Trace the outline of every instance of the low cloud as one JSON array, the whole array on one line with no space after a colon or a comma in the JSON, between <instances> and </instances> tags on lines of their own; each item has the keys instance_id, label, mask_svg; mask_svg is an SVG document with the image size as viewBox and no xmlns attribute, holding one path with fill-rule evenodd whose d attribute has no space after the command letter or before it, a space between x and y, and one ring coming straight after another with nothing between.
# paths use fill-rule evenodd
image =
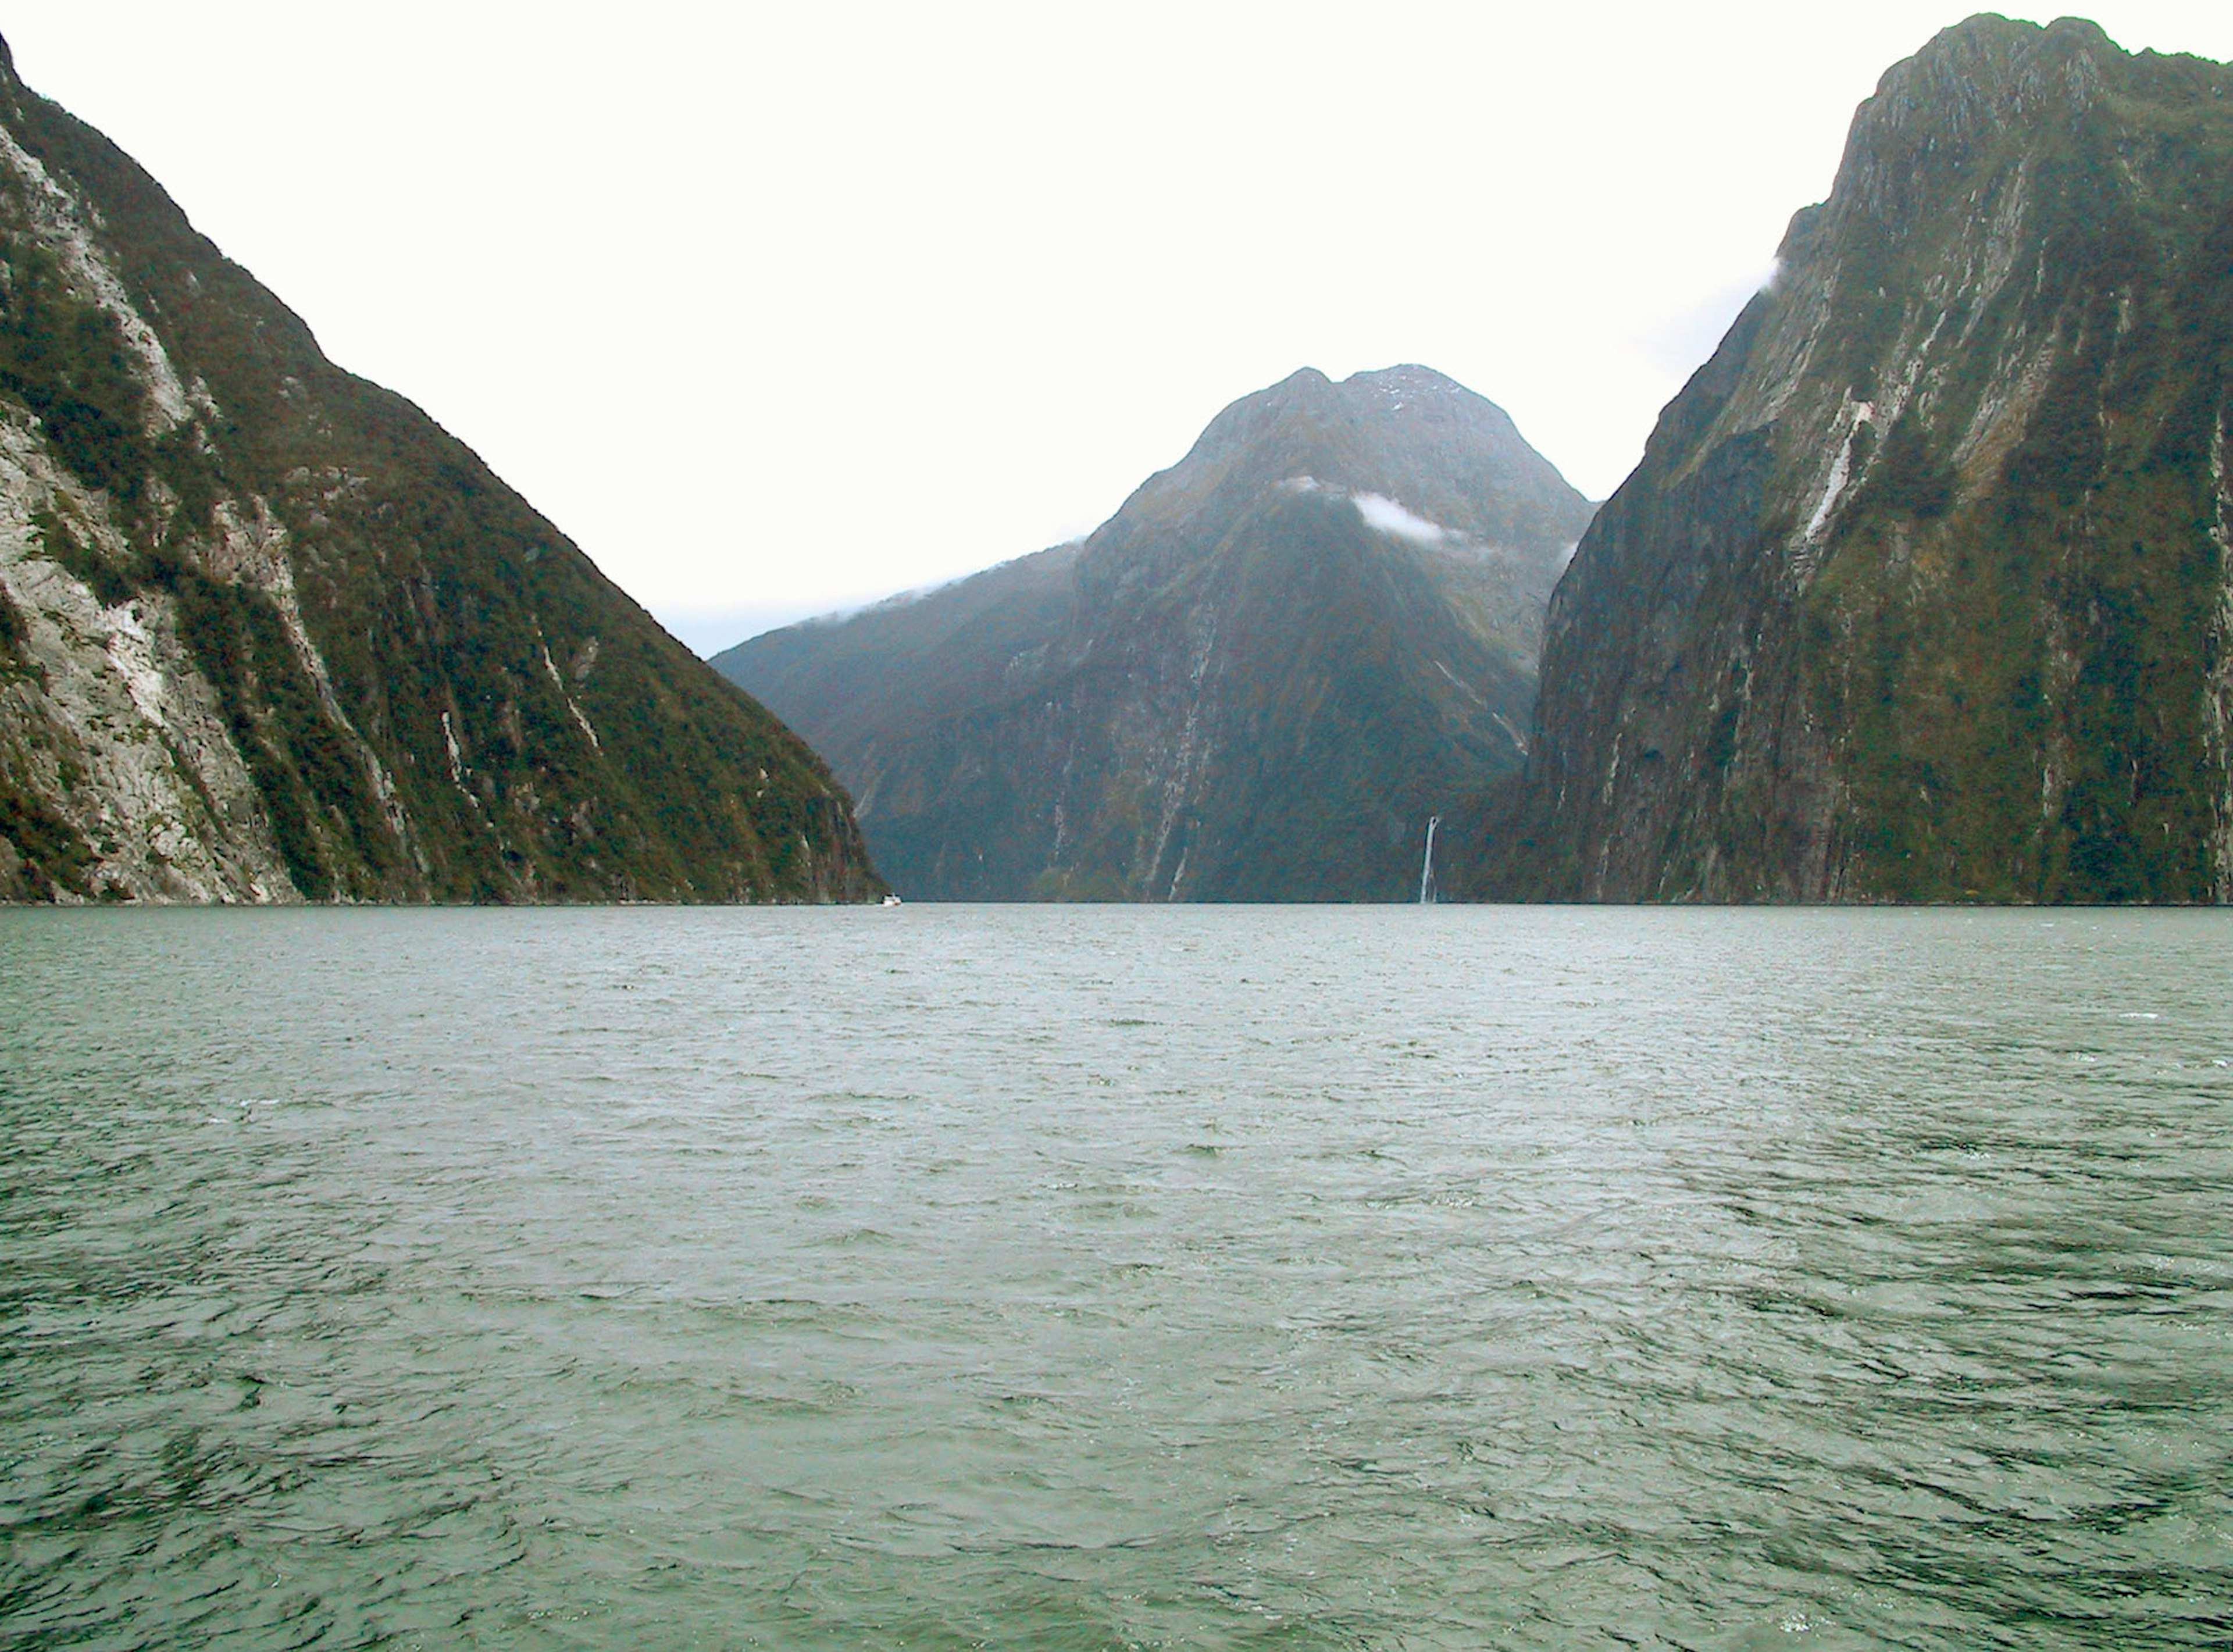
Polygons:
<instances>
[{"instance_id":1,"label":"low cloud","mask_svg":"<svg viewBox=\"0 0 2233 1652\"><path fill-rule=\"evenodd\" d=\"M1358 493L1352 496L1352 501L1365 523L1380 532L1427 544L1441 543L1450 537L1448 530L1412 512L1402 504L1391 498L1374 493Z\"/></svg>"}]
</instances>

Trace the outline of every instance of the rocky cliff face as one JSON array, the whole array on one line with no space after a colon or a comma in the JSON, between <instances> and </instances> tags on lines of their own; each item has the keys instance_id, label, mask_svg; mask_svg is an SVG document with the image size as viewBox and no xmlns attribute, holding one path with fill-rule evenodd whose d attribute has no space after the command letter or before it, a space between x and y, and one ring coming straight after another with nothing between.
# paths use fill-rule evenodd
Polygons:
<instances>
[{"instance_id":1,"label":"rocky cliff face","mask_svg":"<svg viewBox=\"0 0 2233 1652\"><path fill-rule=\"evenodd\" d=\"M360 900L848 899L879 893L840 788L798 739L669 638L545 521L408 402L334 368L298 319L194 232L155 183L102 138L23 87L0 45L0 899L224 901Z\"/></svg>"},{"instance_id":2,"label":"rocky cliff face","mask_svg":"<svg viewBox=\"0 0 2233 1652\"><path fill-rule=\"evenodd\" d=\"M812 738L853 790L876 860L903 894L938 899L1396 900L1416 894L1429 816L1462 805L1523 753L1544 602L1592 511L1494 406L1440 374L1410 366L1333 383L1309 370L1226 409L1180 464L1150 479L1090 538L837 622L812 622L748 641L713 662Z\"/></svg>"},{"instance_id":3,"label":"rocky cliff face","mask_svg":"<svg viewBox=\"0 0 2233 1652\"><path fill-rule=\"evenodd\" d=\"M1529 899L2211 901L2233 894L2233 618L2226 453L2233 339L2233 71L2197 59L2124 55L2089 23L2037 27L1982 16L1947 31L1890 73L1859 114L1831 197L1793 222L1776 276L1663 416L1638 470L1601 511L1554 596L1548 621L1537 746L1488 849L1483 891Z\"/></svg>"}]
</instances>

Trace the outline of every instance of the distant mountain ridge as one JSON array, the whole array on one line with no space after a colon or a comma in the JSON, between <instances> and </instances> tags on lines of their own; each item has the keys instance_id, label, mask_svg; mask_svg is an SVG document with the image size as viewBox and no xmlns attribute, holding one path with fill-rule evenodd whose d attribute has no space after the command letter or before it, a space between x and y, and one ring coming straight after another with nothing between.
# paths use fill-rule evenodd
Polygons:
<instances>
[{"instance_id":1,"label":"distant mountain ridge","mask_svg":"<svg viewBox=\"0 0 2233 1652\"><path fill-rule=\"evenodd\" d=\"M2045 28L1983 15L1948 30L1891 72L1859 113L1830 198L1793 220L1777 276L1663 416L1641 465L1600 511L1551 604L1534 751L1485 845L1476 888L1507 899L2209 902L2233 898L2233 590L2226 451L2233 406L2233 69L2200 59L2124 54L2093 23L2067 19Z\"/></svg>"},{"instance_id":2,"label":"distant mountain ridge","mask_svg":"<svg viewBox=\"0 0 2233 1652\"><path fill-rule=\"evenodd\" d=\"M0 42L0 899L213 901L829 900L881 894L840 786L799 740L671 639L552 526L409 402L334 367L301 321L195 231L156 183L106 140L23 87Z\"/></svg>"},{"instance_id":3,"label":"distant mountain ridge","mask_svg":"<svg viewBox=\"0 0 2233 1652\"><path fill-rule=\"evenodd\" d=\"M809 737L853 790L877 863L903 894L940 899L1393 900L1416 891L1425 823L1520 761L1544 603L1592 510L1493 404L1430 369L1409 365L1334 382L1308 368L1221 412L1180 463L1150 478L1093 535L925 594L748 640L713 661Z\"/></svg>"}]
</instances>

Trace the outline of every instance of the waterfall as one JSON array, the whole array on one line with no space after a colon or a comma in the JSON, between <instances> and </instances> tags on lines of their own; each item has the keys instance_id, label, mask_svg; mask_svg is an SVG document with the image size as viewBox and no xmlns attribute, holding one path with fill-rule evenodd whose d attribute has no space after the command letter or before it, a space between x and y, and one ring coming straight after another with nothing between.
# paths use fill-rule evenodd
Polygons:
<instances>
[{"instance_id":1,"label":"waterfall","mask_svg":"<svg viewBox=\"0 0 2233 1652\"><path fill-rule=\"evenodd\" d=\"M1434 875L1433 859L1435 840L1442 816L1436 815L1430 816L1426 828L1424 853L1418 899L1420 904L1436 904L1439 897Z\"/></svg>"}]
</instances>

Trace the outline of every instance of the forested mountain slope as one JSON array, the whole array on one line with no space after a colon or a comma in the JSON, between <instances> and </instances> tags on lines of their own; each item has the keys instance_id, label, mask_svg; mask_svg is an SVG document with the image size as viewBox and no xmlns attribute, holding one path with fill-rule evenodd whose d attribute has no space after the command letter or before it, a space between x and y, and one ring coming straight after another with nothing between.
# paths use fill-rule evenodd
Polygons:
<instances>
[{"instance_id":1,"label":"forested mountain slope","mask_svg":"<svg viewBox=\"0 0 2233 1652\"><path fill-rule=\"evenodd\" d=\"M543 517L406 400L334 367L301 321L195 231L156 183L103 138L23 87L0 46L0 899L235 901L809 900L879 894L840 787L798 739L676 643Z\"/></svg>"},{"instance_id":2,"label":"forested mountain slope","mask_svg":"<svg viewBox=\"0 0 2233 1652\"><path fill-rule=\"evenodd\" d=\"M946 899L1399 900L1416 894L1425 826L1520 763L1533 701L1543 605L1592 510L1494 405L1430 369L1404 366L1335 383L1307 369L1223 411L1181 463L1151 478L1092 536L932 592L752 639L714 661L813 740L851 789L878 865L905 895Z\"/></svg>"}]
</instances>

